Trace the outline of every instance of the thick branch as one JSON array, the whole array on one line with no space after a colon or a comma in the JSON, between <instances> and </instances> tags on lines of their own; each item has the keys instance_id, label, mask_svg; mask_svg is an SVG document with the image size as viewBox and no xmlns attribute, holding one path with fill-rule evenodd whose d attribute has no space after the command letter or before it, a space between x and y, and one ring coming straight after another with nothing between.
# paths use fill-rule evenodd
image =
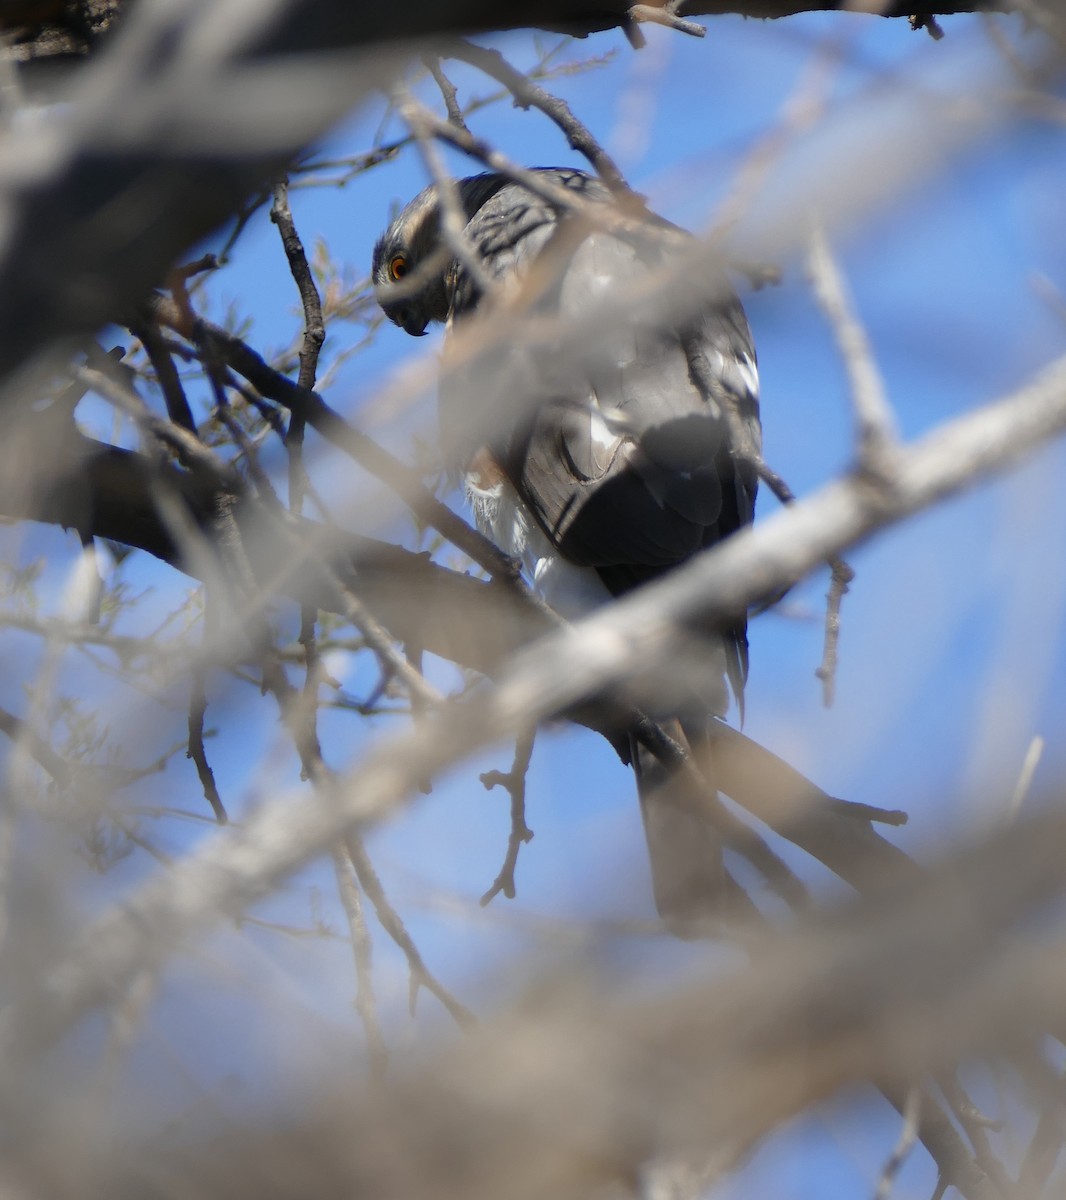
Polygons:
<instances>
[{"instance_id":1,"label":"thick branch","mask_svg":"<svg viewBox=\"0 0 1066 1200\"><path fill-rule=\"evenodd\" d=\"M279 556L275 527L256 499L242 494L234 511L258 584L267 591L343 615L348 607L331 576L337 577L400 638L483 673L492 674L511 652L553 628L546 615L512 588L483 581L436 565L426 556L375 539L347 533L339 536L313 521L301 519L305 554ZM222 491L211 479L154 463L139 454L97 442L68 428L58 433L34 418L21 422L15 436L9 436L0 464L0 516L60 525L140 549L199 579L200 563L185 558L156 509L154 489L161 472L171 493L181 498L192 524L207 537L213 536ZM46 446L51 470L48 480L35 489L20 478L19 461L39 462Z\"/></svg>"}]
</instances>

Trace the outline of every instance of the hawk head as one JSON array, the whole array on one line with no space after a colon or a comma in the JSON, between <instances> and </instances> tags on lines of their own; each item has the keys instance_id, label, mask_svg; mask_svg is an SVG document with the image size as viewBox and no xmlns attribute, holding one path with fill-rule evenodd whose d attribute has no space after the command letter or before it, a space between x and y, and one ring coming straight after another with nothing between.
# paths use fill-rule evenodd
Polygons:
<instances>
[{"instance_id":1,"label":"hawk head","mask_svg":"<svg viewBox=\"0 0 1066 1200\"><path fill-rule=\"evenodd\" d=\"M372 263L372 279L377 300L388 318L413 336L423 336L430 321L444 321L447 316L446 263L441 244L439 202L436 186L431 186L420 193L396 216L375 244Z\"/></svg>"},{"instance_id":2,"label":"hawk head","mask_svg":"<svg viewBox=\"0 0 1066 1200\"><path fill-rule=\"evenodd\" d=\"M376 298L388 318L413 336L422 336L431 322L445 322L450 314L454 256L441 234L441 217L438 187L434 184L421 191L392 221L375 245L372 262L372 277ZM493 195L509 182L507 177L494 172L455 181L457 200L468 222Z\"/></svg>"}]
</instances>

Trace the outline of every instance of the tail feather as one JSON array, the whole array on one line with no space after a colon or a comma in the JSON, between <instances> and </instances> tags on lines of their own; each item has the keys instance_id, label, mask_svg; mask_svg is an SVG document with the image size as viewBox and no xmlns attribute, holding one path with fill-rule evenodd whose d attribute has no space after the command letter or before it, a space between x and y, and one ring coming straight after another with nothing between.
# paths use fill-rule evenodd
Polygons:
<instances>
[{"instance_id":1,"label":"tail feather","mask_svg":"<svg viewBox=\"0 0 1066 1200\"><path fill-rule=\"evenodd\" d=\"M654 898L658 912L672 932L683 937L697 936L706 920L722 908L730 888L723 862L721 837L708 812L707 788L686 774L659 761L650 751L631 738L631 757L636 777L650 861ZM662 723L666 733L689 751L700 737L699 729L673 719Z\"/></svg>"}]
</instances>

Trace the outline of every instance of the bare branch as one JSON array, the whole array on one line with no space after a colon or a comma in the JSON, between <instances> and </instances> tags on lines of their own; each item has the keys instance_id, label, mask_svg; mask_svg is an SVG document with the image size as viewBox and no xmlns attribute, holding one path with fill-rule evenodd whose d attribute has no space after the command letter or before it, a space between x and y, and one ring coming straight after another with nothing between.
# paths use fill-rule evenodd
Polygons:
<instances>
[{"instance_id":1,"label":"bare branch","mask_svg":"<svg viewBox=\"0 0 1066 1200\"><path fill-rule=\"evenodd\" d=\"M192 686L189 704L187 757L194 762L204 795L210 805L218 825L228 824L228 816L218 791L214 775L207 758L204 742L204 720L207 704L203 668L195 668L192 673Z\"/></svg>"},{"instance_id":2,"label":"bare branch","mask_svg":"<svg viewBox=\"0 0 1066 1200\"><path fill-rule=\"evenodd\" d=\"M898 1140L882 1171L874 1195L874 1200L888 1200L895 1180L918 1136L922 1097L921 1091L917 1086L913 1086L907 1091L904 1103L903 1121Z\"/></svg>"},{"instance_id":3,"label":"bare branch","mask_svg":"<svg viewBox=\"0 0 1066 1200\"><path fill-rule=\"evenodd\" d=\"M355 1006L365 1031L370 1059L370 1076L375 1081L383 1081L388 1063L388 1055L378 1015L373 983L372 962L372 942L366 922L360 891L352 875L352 868L344 849L335 846L332 856L338 891L348 922L357 979Z\"/></svg>"},{"instance_id":4,"label":"bare branch","mask_svg":"<svg viewBox=\"0 0 1066 1200\"><path fill-rule=\"evenodd\" d=\"M834 333L851 385L851 396L855 411L858 443L857 458L859 469L887 482L891 480L893 459L898 447L896 424L865 330L856 317L842 277L833 257L823 230L816 226L811 234L808 267L814 293Z\"/></svg>"},{"instance_id":5,"label":"bare branch","mask_svg":"<svg viewBox=\"0 0 1066 1200\"><path fill-rule=\"evenodd\" d=\"M143 322L131 324L130 330L142 343L157 377L170 419L193 435L197 435L197 428L179 375L170 352L156 322L147 320Z\"/></svg>"},{"instance_id":6,"label":"bare branch","mask_svg":"<svg viewBox=\"0 0 1066 1200\"><path fill-rule=\"evenodd\" d=\"M843 598L847 593L854 578L854 570L841 558L834 556L830 560L831 574L830 585L826 598L826 608L824 629L823 658L814 675L823 682L823 702L827 708L832 705L835 697L835 684L838 661L838 651L840 631L840 612Z\"/></svg>"},{"instance_id":7,"label":"bare branch","mask_svg":"<svg viewBox=\"0 0 1066 1200\"><path fill-rule=\"evenodd\" d=\"M389 900L361 839L355 835L349 835L344 843L348 856L360 885L370 901L382 926L407 959L410 975L410 1009L413 1016L418 993L423 988L435 996L460 1028L469 1031L478 1023L475 1015L445 987L427 967L422 956L397 912Z\"/></svg>"},{"instance_id":8,"label":"bare branch","mask_svg":"<svg viewBox=\"0 0 1066 1200\"><path fill-rule=\"evenodd\" d=\"M270 214L271 219L278 229L293 278L298 287L304 314L304 332L299 356L300 362L298 386L307 389L313 388L317 373L318 360L325 337L321 300L302 243L296 230L288 198L288 181L284 178L276 182Z\"/></svg>"},{"instance_id":9,"label":"bare branch","mask_svg":"<svg viewBox=\"0 0 1066 1200\"><path fill-rule=\"evenodd\" d=\"M636 23L651 22L702 39L706 34L705 28L691 21L685 20L677 16L676 10L680 5L680 0L674 0L661 6L641 3L631 5L626 14L629 20Z\"/></svg>"},{"instance_id":10,"label":"bare branch","mask_svg":"<svg viewBox=\"0 0 1066 1200\"><path fill-rule=\"evenodd\" d=\"M565 135L571 148L585 157L607 186L630 208L638 214L646 211L640 198L630 189L618 167L591 132L574 114L565 101L548 93L515 68L497 51L465 42L459 42L447 47L448 56L468 63L496 79L513 93L516 105L526 108L535 107L551 119Z\"/></svg>"},{"instance_id":11,"label":"bare branch","mask_svg":"<svg viewBox=\"0 0 1066 1200\"><path fill-rule=\"evenodd\" d=\"M974 1150L974 1158L979 1168L988 1176L999 1191L1005 1196L1010 1195L1011 1187L1006 1170L993 1152L988 1136L989 1131L999 1128L1000 1124L984 1116L975 1106L959 1082L957 1071L948 1071L937 1074L937 1084Z\"/></svg>"},{"instance_id":12,"label":"bare branch","mask_svg":"<svg viewBox=\"0 0 1066 1200\"><path fill-rule=\"evenodd\" d=\"M509 900L515 898L515 871L521 845L532 840L534 835L525 820L525 800L526 778L533 750L535 736L533 732L519 736L516 741L514 759L509 772L492 771L479 775L480 781L488 791L499 785L506 789L510 798L511 825L504 862L491 887L481 896L480 903L484 907L501 891Z\"/></svg>"},{"instance_id":13,"label":"bare branch","mask_svg":"<svg viewBox=\"0 0 1066 1200\"><path fill-rule=\"evenodd\" d=\"M466 234L467 215L463 209L455 180L448 172L432 140L431 133L430 111L416 101L407 88L398 82L393 89L393 101L398 111L411 130L430 175L436 185L441 204L441 226L446 244L457 260L469 274L481 294L486 295L493 290L494 284ZM467 133L465 124L455 126Z\"/></svg>"},{"instance_id":14,"label":"bare branch","mask_svg":"<svg viewBox=\"0 0 1066 1200\"><path fill-rule=\"evenodd\" d=\"M457 100L457 93L455 87L443 72L439 56L425 53L421 59L440 90L445 105L448 121L458 128L469 132L465 122L463 112Z\"/></svg>"}]
</instances>

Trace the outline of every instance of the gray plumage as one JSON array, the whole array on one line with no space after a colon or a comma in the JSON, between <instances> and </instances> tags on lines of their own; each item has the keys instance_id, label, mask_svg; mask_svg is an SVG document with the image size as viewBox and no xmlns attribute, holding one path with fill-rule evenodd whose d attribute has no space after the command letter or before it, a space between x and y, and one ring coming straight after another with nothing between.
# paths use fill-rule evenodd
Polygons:
<instances>
[{"instance_id":1,"label":"gray plumage","mask_svg":"<svg viewBox=\"0 0 1066 1200\"><path fill-rule=\"evenodd\" d=\"M534 348L509 338L443 376L440 400L442 445L450 464L461 472L479 524L503 549L524 559L538 586L569 616L646 582L752 521L757 481L749 460L733 452L723 406L734 407L748 451L760 447L755 351L742 307L722 274L699 280L701 299L667 303L660 292L643 302L641 285L676 262L677 250L649 231L623 235L593 229L501 175L487 174L456 182L456 194L466 217L465 238L481 269L473 273L446 248L436 186L425 189L395 218L374 248L373 277L383 309L395 323L417 336L433 321L457 326L485 306L478 277L518 293L531 318L555 319ZM677 931L683 932L721 899L724 878L718 834L680 780L634 744L632 756L640 787L657 907ZM746 623L741 619L731 630L704 636L700 678L679 682L668 713L654 712L671 734L698 752L708 714L725 714L727 676L739 704L747 672ZM539 174L590 202L610 199L604 186L579 170L544 167ZM624 302L626 318L605 321L575 348L565 333ZM695 354L705 367L697 387L691 365Z\"/></svg>"}]
</instances>

